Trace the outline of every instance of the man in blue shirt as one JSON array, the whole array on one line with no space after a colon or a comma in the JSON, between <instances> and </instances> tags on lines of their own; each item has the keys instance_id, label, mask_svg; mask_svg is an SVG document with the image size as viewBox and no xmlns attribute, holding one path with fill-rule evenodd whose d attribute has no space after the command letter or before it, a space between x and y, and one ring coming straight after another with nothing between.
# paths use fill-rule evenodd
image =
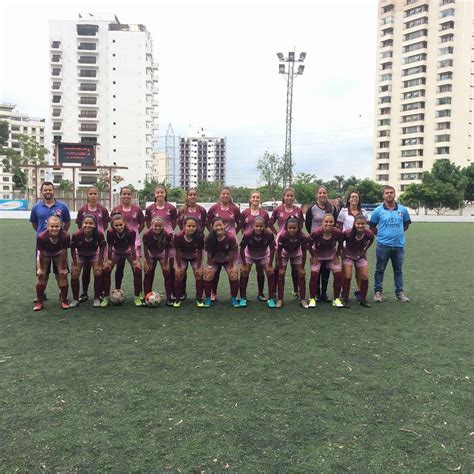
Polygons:
<instances>
[{"instance_id":1,"label":"man in blue shirt","mask_svg":"<svg viewBox=\"0 0 474 474\"><path fill-rule=\"evenodd\" d=\"M405 207L395 201L395 189L390 186L385 186L383 190L383 203L375 209L371 216L369 224L372 231L377 235L376 258L376 267L374 279L374 302L382 302L383 280L384 272L389 260L391 260L394 274L395 292L396 299L402 302L410 302L404 291L403 278L403 269L405 238L405 232L408 228L411 222L409 213Z\"/></svg>"}]
</instances>

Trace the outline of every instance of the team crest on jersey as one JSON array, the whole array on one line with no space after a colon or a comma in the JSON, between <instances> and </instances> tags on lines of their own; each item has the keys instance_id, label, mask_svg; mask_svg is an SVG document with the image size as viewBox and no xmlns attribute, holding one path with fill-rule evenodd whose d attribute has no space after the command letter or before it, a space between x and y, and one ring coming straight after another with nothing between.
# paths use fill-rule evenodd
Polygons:
<instances>
[{"instance_id":1,"label":"team crest on jersey","mask_svg":"<svg viewBox=\"0 0 474 474\"><path fill-rule=\"evenodd\" d=\"M399 217L402 217L403 213L400 211L398 211L397 214Z\"/></svg>"},{"instance_id":2,"label":"team crest on jersey","mask_svg":"<svg viewBox=\"0 0 474 474\"><path fill-rule=\"evenodd\" d=\"M55 215L60 217L62 213L62 209L61 208L57 208L56 210L55 208Z\"/></svg>"}]
</instances>

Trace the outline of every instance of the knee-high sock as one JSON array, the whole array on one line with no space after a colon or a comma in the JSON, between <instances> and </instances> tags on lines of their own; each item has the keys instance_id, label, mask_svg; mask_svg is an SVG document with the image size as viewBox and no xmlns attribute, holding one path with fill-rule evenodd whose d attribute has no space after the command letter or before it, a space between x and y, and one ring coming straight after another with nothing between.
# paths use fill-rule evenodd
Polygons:
<instances>
[{"instance_id":1,"label":"knee-high sock","mask_svg":"<svg viewBox=\"0 0 474 474\"><path fill-rule=\"evenodd\" d=\"M306 283L305 276L303 275L298 275L298 276L299 296L300 300L305 300L306 296Z\"/></svg>"},{"instance_id":2,"label":"knee-high sock","mask_svg":"<svg viewBox=\"0 0 474 474\"><path fill-rule=\"evenodd\" d=\"M104 268L102 276L102 288L104 292L105 296L109 297L110 292L111 282L111 270L107 268Z\"/></svg>"},{"instance_id":3,"label":"knee-high sock","mask_svg":"<svg viewBox=\"0 0 474 474\"><path fill-rule=\"evenodd\" d=\"M175 275L174 260L173 258L170 262L170 266L168 279L170 280L171 287L171 291L173 294L175 282ZM166 290L166 280L165 282L165 292ZM175 295L174 295L175 297L177 296Z\"/></svg>"},{"instance_id":4,"label":"knee-high sock","mask_svg":"<svg viewBox=\"0 0 474 474\"><path fill-rule=\"evenodd\" d=\"M201 300L203 296L203 279L201 278L196 278L195 284L196 288L196 300Z\"/></svg>"},{"instance_id":5,"label":"knee-high sock","mask_svg":"<svg viewBox=\"0 0 474 474\"><path fill-rule=\"evenodd\" d=\"M230 289L231 297L237 297L239 288L239 283L238 279L234 280L230 280L229 278Z\"/></svg>"},{"instance_id":6,"label":"knee-high sock","mask_svg":"<svg viewBox=\"0 0 474 474\"><path fill-rule=\"evenodd\" d=\"M312 271L311 273L309 286L310 298L314 298L318 296L319 292L318 293L319 272L314 272Z\"/></svg>"},{"instance_id":7,"label":"knee-high sock","mask_svg":"<svg viewBox=\"0 0 474 474\"><path fill-rule=\"evenodd\" d=\"M125 260L121 260L117 263L116 267L115 276L115 285L116 289L120 289L122 284L124 273L125 264Z\"/></svg>"},{"instance_id":8,"label":"knee-high sock","mask_svg":"<svg viewBox=\"0 0 474 474\"><path fill-rule=\"evenodd\" d=\"M278 300L283 300L284 294L285 276L285 275L278 274L278 291Z\"/></svg>"},{"instance_id":9,"label":"knee-high sock","mask_svg":"<svg viewBox=\"0 0 474 474\"><path fill-rule=\"evenodd\" d=\"M248 286L249 276L248 274L244 275L241 274L240 277L240 297L242 298L246 298L247 286ZM259 294L261 294L260 290L259 289Z\"/></svg>"},{"instance_id":10,"label":"knee-high sock","mask_svg":"<svg viewBox=\"0 0 474 474\"><path fill-rule=\"evenodd\" d=\"M296 294L298 292L299 288L299 273L292 265L291 270L291 274L293 286L293 290Z\"/></svg>"},{"instance_id":11,"label":"knee-high sock","mask_svg":"<svg viewBox=\"0 0 474 474\"><path fill-rule=\"evenodd\" d=\"M342 285L342 296L345 300L349 298L350 289L351 279L349 278L343 278Z\"/></svg>"},{"instance_id":12,"label":"knee-high sock","mask_svg":"<svg viewBox=\"0 0 474 474\"><path fill-rule=\"evenodd\" d=\"M272 272L272 273L268 275L267 280L268 278L268 299L274 299L275 295L275 273Z\"/></svg>"},{"instance_id":13,"label":"knee-high sock","mask_svg":"<svg viewBox=\"0 0 474 474\"><path fill-rule=\"evenodd\" d=\"M364 279L361 279L360 285L361 299L361 300L366 301L368 289L368 280Z\"/></svg>"},{"instance_id":14,"label":"knee-high sock","mask_svg":"<svg viewBox=\"0 0 474 474\"><path fill-rule=\"evenodd\" d=\"M145 295L152 291L152 289L154 278L155 270L153 269L148 269L145 273L143 282L144 292Z\"/></svg>"},{"instance_id":15,"label":"knee-high sock","mask_svg":"<svg viewBox=\"0 0 474 474\"><path fill-rule=\"evenodd\" d=\"M213 293L217 293L217 290L220 276L221 268L223 267L219 266L216 272L212 281L212 291Z\"/></svg>"},{"instance_id":16,"label":"knee-high sock","mask_svg":"<svg viewBox=\"0 0 474 474\"><path fill-rule=\"evenodd\" d=\"M142 291L142 272L140 268L134 268L133 272L134 288L134 294L135 296L139 296Z\"/></svg>"},{"instance_id":17,"label":"knee-high sock","mask_svg":"<svg viewBox=\"0 0 474 474\"><path fill-rule=\"evenodd\" d=\"M176 299L180 299L182 297L183 293L183 279L179 279L175 278L174 283L174 287L173 285L174 291L173 289L173 294Z\"/></svg>"},{"instance_id":18,"label":"knee-high sock","mask_svg":"<svg viewBox=\"0 0 474 474\"><path fill-rule=\"evenodd\" d=\"M99 299L103 288L103 284L102 279L103 279L102 274L100 274L94 276L94 299Z\"/></svg>"},{"instance_id":19,"label":"knee-high sock","mask_svg":"<svg viewBox=\"0 0 474 474\"><path fill-rule=\"evenodd\" d=\"M89 263L86 263L83 268L82 275L82 292L83 294L87 294L89 285L90 284L91 274L91 267ZM75 300L79 299L74 297ZM71 287L72 285L72 279L71 281Z\"/></svg>"},{"instance_id":20,"label":"knee-high sock","mask_svg":"<svg viewBox=\"0 0 474 474\"><path fill-rule=\"evenodd\" d=\"M258 266L257 269L257 278L258 294L260 295L264 294L265 274L264 269L260 266Z\"/></svg>"},{"instance_id":21,"label":"knee-high sock","mask_svg":"<svg viewBox=\"0 0 474 474\"><path fill-rule=\"evenodd\" d=\"M187 270L186 272L183 279L182 285L183 297L187 292Z\"/></svg>"},{"instance_id":22,"label":"knee-high sock","mask_svg":"<svg viewBox=\"0 0 474 474\"><path fill-rule=\"evenodd\" d=\"M204 290L206 298L210 298L211 297L212 289L212 281L204 280Z\"/></svg>"},{"instance_id":23,"label":"knee-high sock","mask_svg":"<svg viewBox=\"0 0 474 474\"><path fill-rule=\"evenodd\" d=\"M36 287L37 301L39 304L43 304L44 300L44 295L46 287L46 285L42 284L36 284Z\"/></svg>"},{"instance_id":24,"label":"knee-high sock","mask_svg":"<svg viewBox=\"0 0 474 474\"><path fill-rule=\"evenodd\" d=\"M68 286L67 282L66 285L60 286L59 289L60 287L61 298L61 302L66 303L67 303Z\"/></svg>"},{"instance_id":25,"label":"knee-high sock","mask_svg":"<svg viewBox=\"0 0 474 474\"><path fill-rule=\"evenodd\" d=\"M329 280L330 272L331 272L329 268L323 267L320 272L321 276L321 295L326 295L327 293L327 289Z\"/></svg>"},{"instance_id":26,"label":"knee-high sock","mask_svg":"<svg viewBox=\"0 0 474 474\"><path fill-rule=\"evenodd\" d=\"M74 301L75 300L79 300L80 284L79 279L73 278L71 278L71 287Z\"/></svg>"},{"instance_id":27,"label":"knee-high sock","mask_svg":"<svg viewBox=\"0 0 474 474\"><path fill-rule=\"evenodd\" d=\"M342 273L340 272L336 272L333 276L333 299L340 298L342 279Z\"/></svg>"},{"instance_id":28,"label":"knee-high sock","mask_svg":"<svg viewBox=\"0 0 474 474\"><path fill-rule=\"evenodd\" d=\"M172 299L173 293L174 278L172 276L170 271L164 271L163 274L165 290L166 296L168 300Z\"/></svg>"}]
</instances>

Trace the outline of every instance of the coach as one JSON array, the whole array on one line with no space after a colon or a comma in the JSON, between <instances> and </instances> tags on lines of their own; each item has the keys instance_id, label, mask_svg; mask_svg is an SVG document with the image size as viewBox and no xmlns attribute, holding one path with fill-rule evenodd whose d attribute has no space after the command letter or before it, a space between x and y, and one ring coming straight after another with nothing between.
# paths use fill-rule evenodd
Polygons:
<instances>
[{"instance_id":1,"label":"coach","mask_svg":"<svg viewBox=\"0 0 474 474\"><path fill-rule=\"evenodd\" d=\"M374 279L374 302L382 302L383 280L384 274L389 258L392 262L392 266L394 274L395 292L396 299L402 302L410 302L404 291L403 278L404 246L405 246L405 232L411 223L410 216L407 209L403 206L395 201L396 190L391 186L385 186L383 189L383 203L375 209L371 216L369 224L372 231L377 235L376 258L376 267Z\"/></svg>"}]
</instances>

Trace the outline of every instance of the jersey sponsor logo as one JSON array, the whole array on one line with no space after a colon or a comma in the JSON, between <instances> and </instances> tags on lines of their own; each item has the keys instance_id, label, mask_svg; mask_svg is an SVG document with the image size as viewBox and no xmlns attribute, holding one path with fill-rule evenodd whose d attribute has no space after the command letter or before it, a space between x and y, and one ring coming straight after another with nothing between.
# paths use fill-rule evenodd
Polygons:
<instances>
[{"instance_id":1,"label":"jersey sponsor logo","mask_svg":"<svg viewBox=\"0 0 474 474\"><path fill-rule=\"evenodd\" d=\"M62 214L62 209L60 208L56 208L54 212L54 214L60 217Z\"/></svg>"}]
</instances>

